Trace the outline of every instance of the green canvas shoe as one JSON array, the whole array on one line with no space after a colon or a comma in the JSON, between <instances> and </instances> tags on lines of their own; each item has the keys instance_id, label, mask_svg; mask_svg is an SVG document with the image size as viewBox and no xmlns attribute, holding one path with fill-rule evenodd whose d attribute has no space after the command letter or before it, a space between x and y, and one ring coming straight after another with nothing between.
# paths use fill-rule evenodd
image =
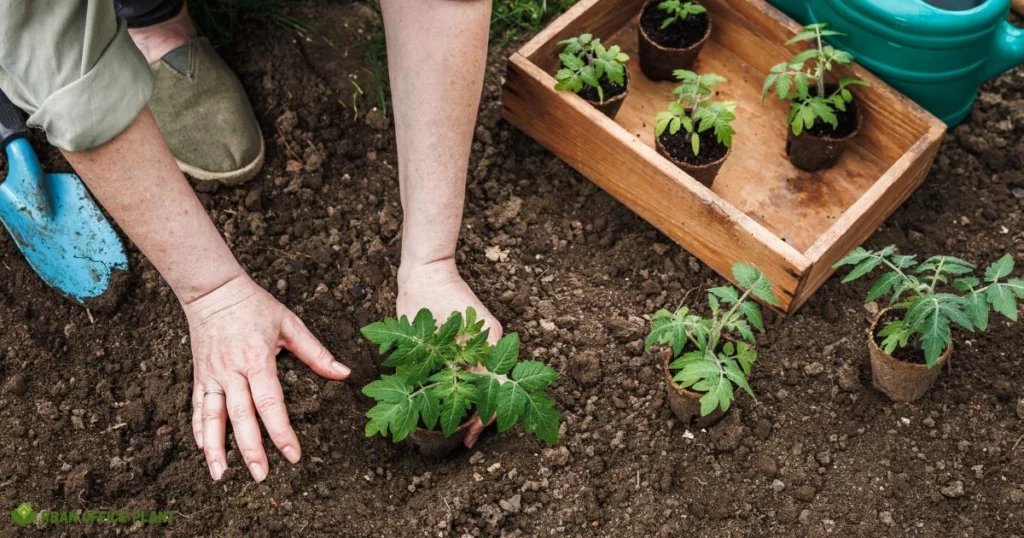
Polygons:
<instances>
[{"instance_id":1,"label":"green canvas shoe","mask_svg":"<svg viewBox=\"0 0 1024 538\"><path fill-rule=\"evenodd\" d=\"M149 106L172 153L184 173L199 181L215 181L227 185L237 185L254 177L261 169L264 159L264 141L253 111L240 81L215 51L207 38L197 37L185 45L173 50L151 66L155 81L155 88Z\"/></svg>"}]
</instances>

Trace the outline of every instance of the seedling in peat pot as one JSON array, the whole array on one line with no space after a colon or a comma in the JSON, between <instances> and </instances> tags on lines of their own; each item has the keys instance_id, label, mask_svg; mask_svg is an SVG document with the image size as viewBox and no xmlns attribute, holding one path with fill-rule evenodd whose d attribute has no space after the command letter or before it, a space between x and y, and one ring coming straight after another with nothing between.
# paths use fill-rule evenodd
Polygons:
<instances>
[{"instance_id":1,"label":"seedling in peat pot","mask_svg":"<svg viewBox=\"0 0 1024 538\"><path fill-rule=\"evenodd\" d=\"M690 69L711 33L711 20L706 8L697 2L678 0L650 0L642 10L638 26L638 37L641 68L648 78L655 81L672 80L674 69Z\"/></svg>"},{"instance_id":2,"label":"seedling in peat pot","mask_svg":"<svg viewBox=\"0 0 1024 538\"><path fill-rule=\"evenodd\" d=\"M616 45L605 48L600 39L588 34L583 35L560 42L564 49L560 56L562 68L558 70L555 77L557 81L555 88L560 91L572 91L589 101L611 117L619 110L627 92L627 72L625 64L630 58Z\"/></svg>"},{"instance_id":3,"label":"seedling in peat pot","mask_svg":"<svg viewBox=\"0 0 1024 538\"><path fill-rule=\"evenodd\" d=\"M757 358L755 332L764 330L760 306L750 299L755 297L775 306L778 302L771 289L772 284L757 268L743 263L733 266L733 275L742 290L742 294L735 287L727 286L710 289L707 298L711 317L702 317L684 305L674 312L659 310L652 319L652 327L646 342L647 350L658 345L666 373L669 402L677 418L689 425L692 421L698 427L710 426L728 411L739 387L754 396L747 379Z\"/></svg>"},{"instance_id":4,"label":"seedling in peat pot","mask_svg":"<svg viewBox=\"0 0 1024 538\"><path fill-rule=\"evenodd\" d=\"M659 152L699 181L710 187L729 153L735 133L731 123L736 119L734 114L735 102L714 102L712 88L727 81L724 77L711 73L701 75L687 70L676 70L675 75L681 83L673 92L678 100L669 103L667 110L658 113L655 118L656 147Z\"/></svg>"},{"instance_id":5,"label":"seedling in peat pot","mask_svg":"<svg viewBox=\"0 0 1024 538\"><path fill-rule=\"evenodd\" d=\"M465 435L469 411L474 408L485 424L496 415L499 432L504 431L521 422L525 431L551 444L557 443L560 414L545 390L559 377L553 369L539 361L519 361L519 337L515 332L505 336L493 346L487 342L489 330L485 330L474 309L468 308L465 315L454 313L439 328L429 310L421 309L411 323L405 315L398 320L391 318L363 327L362 334L371 342L380 346L380 354L389 354L383 365L395 368L394 375L384 375L364 388L363 393L378 402L367 414L369 420L364 431L368 437L379 434L397 443L408 438L425 453L441 456L460 444ZM444 437L455 441L445 443L446 448L439 451L430 446L430 433L439 426Z\"/></svg>"},{"instance_id":6,"label":"seedling in peat pot","mask_svg":"<svg viewBox=\"0 0 1024 538\"><path fill-rule=\"evenodd\" d=\"M867 303L890 295L889 307L879 312L868 335L874 385L896 401L913 401L923 396L938 375L940 365L948 361L952 348L951 325L957 325L968 331L986 331L989 325L990 312L994 311L1015 322L1019 319L1017 299L1024 299L1024 280L1010 277L1014 269L1014 260L1008 253L986 269L982 278L976 277L975 265L953 256L934 256L918 263L915 256L899 254L893 245L878 251L857 248L835 266L854 266L842 282L857 280L882 267L883 273L867 294ZM878 323L885 323L879 331Z\"/></svg>"},{"instance_id":7,"label":"seedling in peat pot","mask_svg":"<svg viewBox=\"0 0 1024 538\"><path fill-rule=\"evenodd\" d=\"M815 47L801 52L788 61L774 66L766 78L762 94L762 100L774 89L780 99L792 101L787 120L791 132L787 142L787 153L795 167L810 171L833 167L845 148L845 143L858 132L861 122L850 86L869 86L866 82L856 77L841 77L836 84L826 83L826 74L838 65L850 65L854 59L852 55L824 43L824 37L845 35L827 28L827 24L813 24L806 27L786 44L809 42Z\"/></svg>"}]
</instances>

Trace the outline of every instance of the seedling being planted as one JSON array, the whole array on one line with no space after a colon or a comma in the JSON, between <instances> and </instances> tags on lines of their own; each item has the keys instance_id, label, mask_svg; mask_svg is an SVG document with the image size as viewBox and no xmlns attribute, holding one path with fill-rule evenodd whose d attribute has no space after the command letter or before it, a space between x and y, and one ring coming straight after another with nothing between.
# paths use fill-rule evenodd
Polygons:
<instances>
[{"instance_id":1,"label":"seedling being planted","mask_svg":"<svg viewBox=\"0 0 1024 538\"><path fill-rule=\"evenodd\" d=\"M774 66L766 78L762 95L762 100L774 89L779 98L792 102L787 119L790 130L785 149L793 165L803 170L812 171L830 168L838 162L848 142L859 132L861 119L858 113L852 86L868 86L866 82L856 77L840 77L837 83L827 83L826 76L835 66L852 64L853 55L825 44L824 37L845 35L829 29L825 23L807 26L786 44L790 45L801 42L809 42L814 47L798 54L788 61Z\"/></svg>"},{"instance_id":2,"label":"seedling being planted","mask_svg":"<svg viewBox=\"0 0 1024 538\"><path fill-rule=\"evenodd\" d=\"M711 317L703 317L684 305L674 312L662 309L653 316L651 330L646 342L647 351L654 350L665 371L669 403L676 417L686 424L699 428L710 426L722 418L733 402L736 394L741 388L753 397L754 393L747 380L757 357L755 331L764 332L760 306L750 299L757 298L776 306L778 301L771 290L772 283L757 268L743 263L733 266L733 275L742 292L731 285L709 289L707 299Z\"/></svg>"},{"instance_id":3,"label":"seedling being planted","mask_svg":"<svg viewBox=\"0 0 1024 538\"><path fill-rule=\"evenodd\" d=\"M641 13L638 29L639 37L639 52L641 67L646 77L655 81L672 80L674 71L678 69L690 69L699 53L709 38L711 31L711 20L705 7L694 1L674 0L651 0L645 6Z\"/></svg>"},{"instance_id":4,"label":"seedling being planted","mask_svg":"<svg viewBox=\"0 0 1024 538\"><path fill-rule=\"evenodd\" d=\"M713 72L702 75L686 70L677 70L674 75L681 83L673 92L678 100L669 103L667 110L658 113L655 118L656 147L658 152L705 185L710 187L729 154L735 132L731 124L735 119L734 110L737 105L733 102L721 102L713 100L713 88L727 80Z\"/></svg>"},{"instance_id":5,"label":"seedling being planted","mask_svg":"<svg viewBox=\"0 0 1024 538\"><path fill-rule=\"evenodd\" d=\"M455 312L439 328L429 310L421 309L411 322L405 315L398 319L391 318L363 327L362 334L371 342L380 346L380 353L388 356L383 365L396 369L393 375L385 375L364 387L363 393L378 402L369 412L365 433L369 437L379 434L397 443L407 439L425 455L437 457L443 456L462 443L471 420L471 409L486 423L496 416L498 429L503 432L521 422L525 431L551 444L557 443L560 414L545 391L558 377L553 369L539 361L519 361L519 338L516 332L505 336L493 346L488 343L488 332L470 307L464 315Z\"/></svg>"},{"instance_id":6,"label":"seedling being planted","mask_svg":"<svg viewBox=\"0 0 1024 538\"><path fill-rule=\"evenodd\" d=\"M923 396L935 381L943 364L949 360L953 347L951 327L955 325L971 332L987 330L992 310L1014 322L1018 320L1018 299L1024 299L1024 280L1012 277L1015 263L1008 253L986 269L980 278L973 264L953 256L934 256L919 263L915 256L899 254L893 245L878 251L857 248L835 266L854 266L842 282L852 282L881 268L882 274L870 290L864 302L871 302L889 296L889 307L880 311L874 320L868 334L873 384L895 401L913 401Z\"/></svg>"},{"instance_id":7,"label":"seedling being planted","mask_svg":"<svg viewBox=\"0 0 1024 538\"><path fill-rule=\"evenodd\" d=\"M628 92L628 73L624 64L630 59L628 55L622 52L619 46L615 45L606 48L599 39L590 34L583 35L560 42L564 49L560 56L562 68L558 70L555 77L557 81L555 88L560 91L572 91L590 102L608 116L613 118L621 106Z\"/></svg>"}]
</instances>

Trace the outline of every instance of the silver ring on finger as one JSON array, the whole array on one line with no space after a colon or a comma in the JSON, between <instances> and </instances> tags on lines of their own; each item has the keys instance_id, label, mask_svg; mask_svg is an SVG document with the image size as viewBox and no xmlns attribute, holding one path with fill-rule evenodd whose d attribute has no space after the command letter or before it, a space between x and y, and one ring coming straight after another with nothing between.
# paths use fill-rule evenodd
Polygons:
<instances>
[{"instance_id":1,"label":"silver ring on finger","mask_svg":"<svg viewBox=\"0 0 1024 538\"><path fill-rule=\"evenodd\" d=\"M218 390L209 390L204 392L204 397L211 394L215 394L223 396L226 394L222 391Z\"/></svg>"}]
</instances>

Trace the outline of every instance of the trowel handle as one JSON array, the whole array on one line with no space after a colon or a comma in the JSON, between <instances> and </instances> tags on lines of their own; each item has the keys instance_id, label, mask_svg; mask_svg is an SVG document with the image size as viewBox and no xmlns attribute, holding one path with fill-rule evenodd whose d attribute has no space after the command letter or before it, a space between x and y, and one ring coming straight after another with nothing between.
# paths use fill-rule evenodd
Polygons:
<instances>
[{"instance_id":1,"label":"trowel handle","mask_svg":"<svg viewBox=\"0 0 1024 538\"><path fill-rule=\"evenodd\" d=\"M10 141L18 138L28 136L28 131L21 110L18 109L2 91L0 91L0 149L4 148Z\"/></svg>"}]
</instances>

